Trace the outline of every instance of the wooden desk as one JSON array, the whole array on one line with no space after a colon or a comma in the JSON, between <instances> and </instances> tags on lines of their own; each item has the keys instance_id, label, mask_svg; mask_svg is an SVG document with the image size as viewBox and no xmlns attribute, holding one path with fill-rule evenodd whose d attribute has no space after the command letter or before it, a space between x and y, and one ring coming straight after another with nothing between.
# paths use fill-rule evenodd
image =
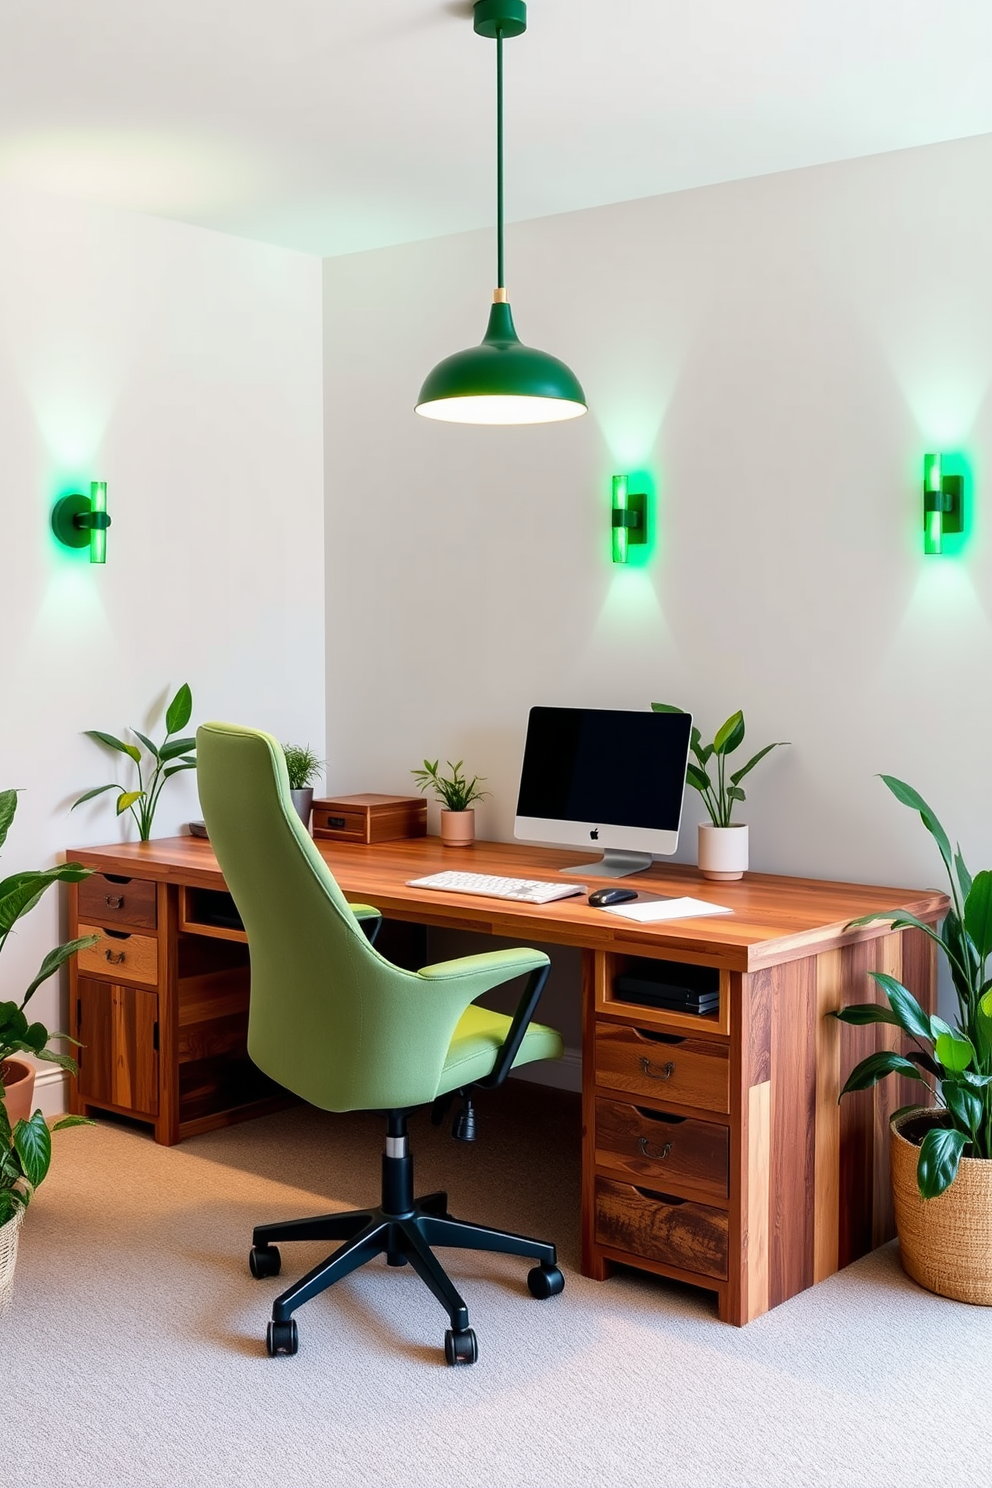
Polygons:
<instances>
[{"instance_id":1,"label":"wooden desk","mask_svg":"<svg viewBox=\"0 0 992 1488\"><path fill-rule=\"evenodd\" d=\"M644 927L590 908L582 897L536 906L407 888L406 880L447 867L524 877L552 877L577 854L488 842L455 851L425 837L364 847L321 842L320 850L346 895L376 904L387 917L503 937L517 943L563 943L583 951L583 1272L600 1280L622 1262L715 1291L722 1319L742 1324L850 1262L893 1234L888 1175L887 1112L919 1096L889 1082L838 1103L838 1093L851 1065L894 1034L886 1024L853 1029L825 1016L846 1001L871 995L868 970L884 970L905 980L927 1010L935 1007L936 961L932 945L920 930L893 933L884 925L847 933L846 922L872 910L906 909L931 924L947 910L941 894L750 874L738 883L709 884L690 866L658 865L635 879L637 888L695 896L730 906L734 914ZM71 1105L76 1112L105 1109L146 1120L163 1144L271 1108L281 1095L246 1058L248 959L244 933L225 922L225 885L208 842L183 836L149 843L74 850L68 856L97 870L94 877L69 888L73 936L93 926L106 937L71 966L71 1031L84 1045ZM614 981L638 957L711 967L720 990L719 1011L701 1018L622 1001Z\"/></svg>"}]
</instances>

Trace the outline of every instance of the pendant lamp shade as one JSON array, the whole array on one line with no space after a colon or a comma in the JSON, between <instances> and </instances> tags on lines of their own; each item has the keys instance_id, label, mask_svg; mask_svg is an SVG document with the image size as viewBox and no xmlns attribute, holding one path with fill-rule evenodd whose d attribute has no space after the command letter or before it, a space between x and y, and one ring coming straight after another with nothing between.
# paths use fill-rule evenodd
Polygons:
<instances>
[{"instance_id":1,"label":"pendant lamp shade","mask_svg":"<svg viewBox=\"0 0 992 1488\"><path fill-rule=\"evenodd\" d=\"M523 0L478 0L474 8L474 29L479 34L497 41L497 286L485 336L480 344L445 358L427 375L416 404L417 413L439 421L495 425L555 422L576 418L587 411L586 398L576 377L562 361L547 353L523 345L516 334L504 285L503 243L502 39L519 35L526 29L526 5Z\"/></svg>"},{"instance_id":2,"label":"pendant lamp shade","mask_svg":"<svg viewBox=\"0 0 992 1488\"><path fill-rule=\"evenodd\" d=\"M586 412L586 399L577 378L562 361L544 352L523 345L516 335L509 303L493 303L485 336L480 344L445 358L427 375L415 409L421 415L441 421L486 424L523 424L569 420Z\"/></svg>"}]
</instances>

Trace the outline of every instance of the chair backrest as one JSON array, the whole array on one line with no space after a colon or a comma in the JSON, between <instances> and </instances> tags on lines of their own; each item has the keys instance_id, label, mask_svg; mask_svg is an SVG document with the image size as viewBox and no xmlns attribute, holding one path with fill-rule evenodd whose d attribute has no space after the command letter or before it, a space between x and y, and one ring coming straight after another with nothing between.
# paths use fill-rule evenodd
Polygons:
<instances>
[{"instance_id":1,"label":"chair backrest","mask_svg":"<svg viewBox=\"0 0 992 1488\"><path fill-rule=\"evenodd\" d=\"M211 722L197 730L198 781L201 805L211 845L246 928L251 962L248 1050L255 1063L271 1077L315 1105L331 1110L399 1108L432 1099L459 1013L429 997L420 977L392 965L370 945L292 804L282 745L271 735L231 724Z\"/></svg>"}]
</instances>

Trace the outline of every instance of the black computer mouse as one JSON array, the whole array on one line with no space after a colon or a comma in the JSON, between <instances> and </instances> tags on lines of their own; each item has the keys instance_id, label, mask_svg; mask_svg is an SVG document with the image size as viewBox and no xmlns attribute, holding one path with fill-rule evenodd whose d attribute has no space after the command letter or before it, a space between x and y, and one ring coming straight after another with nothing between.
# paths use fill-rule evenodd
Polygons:
<instances>
[{"instance_id":1,"label":"black computer mouse","mask_svg":"<svg viewBox=\"0 0 992 1488\"><path fill-rule=\"evenodd\" d=\"M604 907L629 901L638 898L637 892L630 888L618 887L607 887L595 891L588 896L589 905L595 907Z\"/></svg>"}]
</instances>

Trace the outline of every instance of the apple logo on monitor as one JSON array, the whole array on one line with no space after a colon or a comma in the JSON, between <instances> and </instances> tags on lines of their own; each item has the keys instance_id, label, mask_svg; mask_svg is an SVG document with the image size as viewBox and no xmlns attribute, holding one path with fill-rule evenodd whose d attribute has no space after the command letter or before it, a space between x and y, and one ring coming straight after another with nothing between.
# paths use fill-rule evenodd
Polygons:
<instances>
[{"instance_id":1,"label":"apple logo on monitor","mask_svg":"<svg viewBox=\"0 0 992 1488\"><path fill-rule=\"evenodd\" d=\"M598 827L590 830L590 836L591 840L598 840L599 836L599 831Z\"/></svg>"}]
</instances>

